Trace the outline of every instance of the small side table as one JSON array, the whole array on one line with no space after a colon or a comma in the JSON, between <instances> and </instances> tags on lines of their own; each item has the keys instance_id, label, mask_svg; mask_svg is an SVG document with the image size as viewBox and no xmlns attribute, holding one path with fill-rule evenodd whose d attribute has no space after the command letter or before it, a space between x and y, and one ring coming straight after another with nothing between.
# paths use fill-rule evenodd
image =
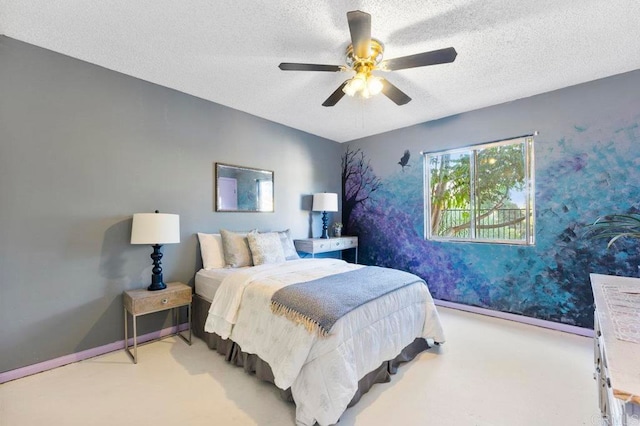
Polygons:
<instances>
[{"instance_id":1,"label":"small side table","mask_svg":"<svg viewBox=\"0 0 640 426\"><path fill-rule=\"evenodd\" d=\"M135 364L137 364L137 317L151 313L163 311L169 309L173 309L173 321L176 332L172 335L177 335L182 338L185 342L191 345L191 314L192 292L191 287L185 284L177 282L167 283L167 288L163 290L153 291L149 291L145 289L130 290L123 292L125 350L132 359ZM178 329L178 307L187 306L189 338L187 339ZM128 321L127 312L132 316L133 328L133 345L134 351L132 355L128 340Z\"/></svg>"}]
</instances>

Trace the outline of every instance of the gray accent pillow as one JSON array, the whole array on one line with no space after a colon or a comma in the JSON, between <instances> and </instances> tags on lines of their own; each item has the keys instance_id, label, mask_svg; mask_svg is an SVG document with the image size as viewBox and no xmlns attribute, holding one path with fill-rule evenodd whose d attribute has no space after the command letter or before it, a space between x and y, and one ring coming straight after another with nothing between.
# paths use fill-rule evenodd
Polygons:
<instances>
[{"instance_id":1,"label":"gray accent pillow","mask_svg":"<svg viewBox=\"0 0 640 426\"><path fill-rule=\"evenodd\" d=\"M278 232L283 249L286 260L294 260L300 258L296 250L293 242L290 235L290 231L288 228L287 230Z\"/></svg>"},{"instance_id":2,"label":"gray accent pillow","mask_svg":"<svg viewBox=\"0 0 640 426\"><path fill-rule=\"evenodd\" d=\"M221 229L220 232L224 254L225 263L229 266L234 267L252 266L253 262L251 252L248 244L247 235L251 233L255 233L255 230L248 233L239 233Z\"/></svg>"},{"instance_id":3,"label":"gray accent pillow","mask_svg":"<svg viewBox=\"0 0 640 426\"><path fill-rule=\"evenodd\" d=\"M253 263L256 265L271 263L279 263L285 261L285 256L279 234L275 232L265 233L256 233L255 232L247 234L247 238L252 257Z\"/></svg>"}]
</instances>

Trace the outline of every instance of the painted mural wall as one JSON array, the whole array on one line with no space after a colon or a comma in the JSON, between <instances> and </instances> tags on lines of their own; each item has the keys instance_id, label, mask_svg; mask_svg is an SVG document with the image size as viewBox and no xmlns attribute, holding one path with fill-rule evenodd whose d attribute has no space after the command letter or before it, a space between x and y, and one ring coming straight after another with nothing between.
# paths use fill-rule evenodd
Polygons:
<instances>
[{"instance_id":1,"label":"painted mural wall","mask_svg":"<svg viewBox=\"0 0 640 426\"><path fill-rule=\"evenodd\" d=\"M593 302L588 273L638 276L640 261L640 240L621 240L608 250L606 240L590 239L584 234L599 215L610 213L640 212L640 70L625 74L521 100L354 141L347 145L343 157L343 220L346 234L358 235L360 239L359 260L363 263L394 267L412 272L425 278L434 298L588 328L593 324ZM540 132L535 141L535 246L476 243L435 242L424 240L423 157L420 153L470 145L530 133L535 130ZM351 174L344 174L344 165L352 165ZM403 158L408 149L409 159Z\"/></svg>"}]
</instances>

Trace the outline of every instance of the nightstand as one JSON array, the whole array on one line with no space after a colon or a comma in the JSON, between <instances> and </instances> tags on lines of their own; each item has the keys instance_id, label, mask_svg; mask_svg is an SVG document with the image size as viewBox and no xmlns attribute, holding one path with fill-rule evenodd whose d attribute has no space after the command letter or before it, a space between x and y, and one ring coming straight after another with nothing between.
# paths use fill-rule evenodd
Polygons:
<instances>
[{"instance_id":1,"label":"nightstand","mask_svg":"<svg viewBox=\"0 0 640 426\"><path fill-rule=\"evenodd\" d=\"M137 363L137 317L151 313L173 309L173 320L176 331L174 334L179 336L191 346L191 313L192 291L191 287L185 284L177 282L167 283L167 288L162 290L154 291L149 291L145 289L130 290L123 292L124 323L125 350L132 359L134 363ZM178 329L178 307L187 306L189 339L187 339ZM127 312L132 316L133 328L133 345L134 351L132 355L128 340L128 319Z\"/></svg>"},{"instance_id":2,"label":"nightstand","mask_svg":"<svg viewBox=\"0 0 640 426\"><path fill-rule=\"evenodd\" d=\"M294 240L294 244L297 251L309 253L315 258L315 254L322 253L345 250L348 249L355 249L355 263L357 263L358 245L358 237L350 236L342 236L344 237L326 238L327 239L320 238L302 239Z\"/></svg>"}]
</instances>

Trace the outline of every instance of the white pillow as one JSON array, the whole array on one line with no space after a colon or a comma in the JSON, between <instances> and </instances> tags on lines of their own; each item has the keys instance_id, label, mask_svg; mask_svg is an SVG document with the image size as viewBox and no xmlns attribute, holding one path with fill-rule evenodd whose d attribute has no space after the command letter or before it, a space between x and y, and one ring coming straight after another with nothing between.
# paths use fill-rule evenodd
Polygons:
<instances>
[{"instance_id":1,"label":"white pillow","mask_svg":"<svg viewBox=\"0 0 640 426\"><path fill-rule=\"evenodd\" d=\"M238 267L253 266L253 262L247 239L248 233L239 233L221 229L220 232L222 239L222 244L224 256L224 260L226 264L232 267ZM252 231L249 233L253 233L256 231Z\"/></svg>"},{"instance_id":2,"label":"white pillow","mask_svg":"<svg viewBox=\"0 0 640 426\"><path fill-rule=\"evenodd\" d=\"M199 239L201 255L204 269L209 270L219 268L223 268L226 266L223 249L221 235L219 234L215 234L197 233Z\"/></svg>"},{"instance_id":3,"label":"white pillow","mask_svg":"<svg viewBox=\"0 0 640 426\"><path fill-rule=\"evenodd\" d=\"M279 234L276 232L271 232L267 233L252 233L246 234L254 265L258 265L272 263L279 263L285 261L285 255Z\"/></svg>"},{"instance_id":4,"label":"white pillow","mask_svg":"<svg viewBox=\"0 0 640 426\"><path fill-rule=\"evenodd\" d=\"M293 242L290 235L290 230L289 229L278 232L282 245L286 261L287 260L294 260L300 258L296 250Z\"/></svg>"}]
</instances>

